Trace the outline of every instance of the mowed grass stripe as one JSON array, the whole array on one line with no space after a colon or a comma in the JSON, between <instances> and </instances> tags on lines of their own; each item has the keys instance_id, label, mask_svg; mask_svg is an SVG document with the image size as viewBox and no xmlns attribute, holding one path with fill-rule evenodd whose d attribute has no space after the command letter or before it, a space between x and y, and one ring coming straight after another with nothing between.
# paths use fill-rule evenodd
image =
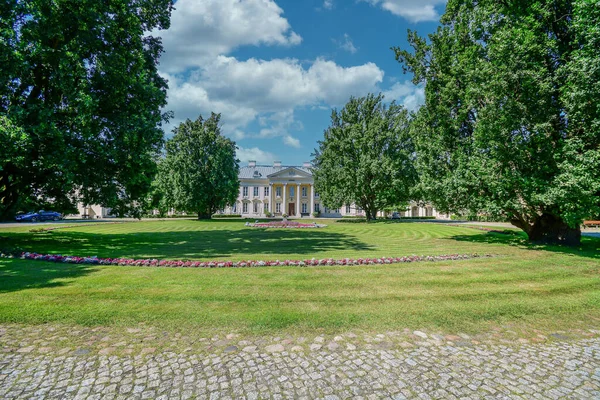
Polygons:
<instances>
[{"instance_id":1,"label":"mowed grass stripe","mask_svg":"<svg viewBox=\"0 0 600 400\"><path fill-rule=\"evenodd\" d=\"M493 263L477 260L466 262L428 263L391 266L355 267L284 268L200 270L158 268L78 266L8 260L0 262L3 279L11 272L16 275L0 284L0 321L33 323L56 322L92 325L134 325L138 323L158 323L163 329L232 330L258 332L282 329L293 331L321 328L326 330L423 328L448 330L473 331L504 323L541 325L558 329L598 315L600 296L597 290L600 279L594 272L597 264L582 259L567 265L558 258L550 260L540 251L534 251L538 256L518 262L508 256L500 258ZM540 257L547 262L540 268Z\"/></svg>"},{"instance_id":2,"label":"mowed grass stripe","mask_svg":"<svg viewBox=\"0 0 600 400\"><path fill-rule=\"evenodd\" d=\"M330 222L326 228L313 230L270 230L245 227L242 221L209 221L176 220L110 224L59 230L46 234L32 234L21 228L0 230L11 246L38 252L112 257L214 259L356 258L390 255L470 253L493 254L493 258L446 262L342 267L223 269L184 269L74 265L0 259L0 322L35 323L58 322L68 324L132 326L140 323L156 325L167 331L190 330L212 334L216 332L301 332L315 330L333 331L359 329L378 331L408 328L455 331L475 331L508 325L531 329L566 330L600 322L600 240L585 238L578 249L527 245L522 234L507 235L427 223L389 223L363 224Z\"/></svg>"},{"instance_id":3,"label":"mowed grass stripe","mask_svg":"<svg viewBox=\"0 0 600 400\"><path fill-rule=\"evenodd\" d=\"M447 253L472 253L472 243L461 244L456 241L449 242L442 240L458 235L467 237L483 233L470 229L456 228L452 230L434 225L413 223L367 224L329 223L325 229L259 229L245 226L243 221L232 222L180 220L176 221L153 221L78 227L54 231L50 234L25 234L14 232L12 242L14 246L29 251L89 256L212 260L256 260L328 258L346 258L417 255L435 255Z\"/></svg>"}]
</instances>

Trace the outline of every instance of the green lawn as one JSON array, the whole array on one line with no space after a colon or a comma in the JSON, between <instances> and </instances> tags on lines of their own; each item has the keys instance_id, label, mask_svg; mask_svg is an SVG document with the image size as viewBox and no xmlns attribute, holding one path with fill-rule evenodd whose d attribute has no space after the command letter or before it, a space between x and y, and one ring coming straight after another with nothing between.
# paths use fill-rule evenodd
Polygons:
<instances>
[{"instance_id":1,"label":"green lawn","mask_svg":"<svg viewBox=\"0 0 600 400\"><path fill-rule=\"evenodd\" d=\"M242 269L186 269L69 265L0 258L0 323L11 322L33 324L51 322L88 325L129 326L144 323L170 330L194 330L199 332L234 331L253 333L271 332L334 331L357 329L380 331L408 328L448 331L476 331L508 326L525 329L554 330L600 324L600 240L585 238L580 249L527 245L522 235L489 233L467 228L424 223L388 223L364 224L331 222L324 229L272 230L248 228L239 221L207 221L175 220L108 224L64 229L45 234L28 233L31 225L18 228L0 228L0 247L50 253L112 257L191 259L284 259L419 255L470 253L493 254L493 258L458 261L372 266L333 267L289 267Z\"/></svg>"}]
</instances>

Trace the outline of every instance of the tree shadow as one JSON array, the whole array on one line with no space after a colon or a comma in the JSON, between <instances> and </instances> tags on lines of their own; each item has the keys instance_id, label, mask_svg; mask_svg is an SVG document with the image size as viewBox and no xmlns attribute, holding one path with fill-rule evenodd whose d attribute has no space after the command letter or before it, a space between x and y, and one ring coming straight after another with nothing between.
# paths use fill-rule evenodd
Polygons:
<instances>
[{"instance_id":1,"label":"tree shadow","mask_svg":"<svg viewBox=\"0 0 600 400\"><path fill-rule=\"evenodd\" d=\"M323 229L301 228L296 229L250 228L244 229L226 229L194 231L142 232L115 234L58 231L42 234L10 233L9 249L49 254L108 257L186 259L226 259L244 254L257 259L263 256L296 254L308 258L330 251L352 250L367 251L374 248L352 236Z\"/></svg>"},{"instance_id":2,"label":"tree shadow","mask_svg":"<svg viewBox=\"0 0 600 400\"><path fill-rule=\"evenodd\" d=\"M65 286L69 280L89 274L95 271L94 266L79 264L69 264L45 262L29 261L17 259L0 259L0 293L10 292L30 289L51 288Z\"/></svg>"},{"instance_id":3,"label":"tree shadow","mask_svg":"<svg viewBox=\"0 0 600 400\"><path fill-rule=\"evenodd\" d=\"M506 230L502 232L489 232L478 235L455 235L450 237L450 239L463 242L468 242L486 244L504 244L520 248L526 250L546 251L558 253L567 254L596 259L600 259L600 239L594 237L582 236L580 245L573 247L562 245L539 244L531 243L527 240L526 233L512 230Z\"/></svg>"}]
</instances>

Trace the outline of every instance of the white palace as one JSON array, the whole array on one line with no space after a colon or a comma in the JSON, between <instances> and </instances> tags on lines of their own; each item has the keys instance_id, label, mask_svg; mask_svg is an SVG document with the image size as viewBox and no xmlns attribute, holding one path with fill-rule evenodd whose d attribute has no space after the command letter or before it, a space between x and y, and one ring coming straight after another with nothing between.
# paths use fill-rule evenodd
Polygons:
<instances>
[{"instance_id":1,"label":"white palace","mask_svg":"<svg viewBox=\"0 0 600 400\"><path fill-rule=\"evenodd\" d=\"M234 204L221 212L225 214L240 214L244 217L253 218L265 217L267 212L275 216L286 214L291 217L310 217L315 211L323 217L364 216L365 212L354 204L346 205L338 209L329 209L323 206L320 199L319 193L315 191L313 176L311 170L311 164L306 162L301 166L283 166L280 161L275 161L272 166L257 165L255 161L250 161L247 166L240 168L239 176L240 186L238 198ZM448 218L448 216L439 213L431 206L420 206L412 203L407 210L398 210L401 217L425 217ZM383 212L379 212L379 216L384 217Z\"/></svg>"}]
</instances>

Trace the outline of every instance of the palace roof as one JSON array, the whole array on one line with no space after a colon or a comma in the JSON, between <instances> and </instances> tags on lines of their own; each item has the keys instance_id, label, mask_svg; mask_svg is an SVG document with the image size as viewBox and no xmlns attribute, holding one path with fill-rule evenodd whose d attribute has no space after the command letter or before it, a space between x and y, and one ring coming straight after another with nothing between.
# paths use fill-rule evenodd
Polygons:
<instances>
[{"instance_id":1,"label":"palace roof","mask_svg":"<svg viewBox=\"0 0 600 400\"><path fill-rule=\"evenodd\" d=\"M306 173L312 175L311 169L301 166L275 166L257 165L255 166L250 166L240 167L239 176L238 174L239 179L267 179L268 176L286 169L290 168L294 168L301 171Z\"/></svg>"}]
</instances>

